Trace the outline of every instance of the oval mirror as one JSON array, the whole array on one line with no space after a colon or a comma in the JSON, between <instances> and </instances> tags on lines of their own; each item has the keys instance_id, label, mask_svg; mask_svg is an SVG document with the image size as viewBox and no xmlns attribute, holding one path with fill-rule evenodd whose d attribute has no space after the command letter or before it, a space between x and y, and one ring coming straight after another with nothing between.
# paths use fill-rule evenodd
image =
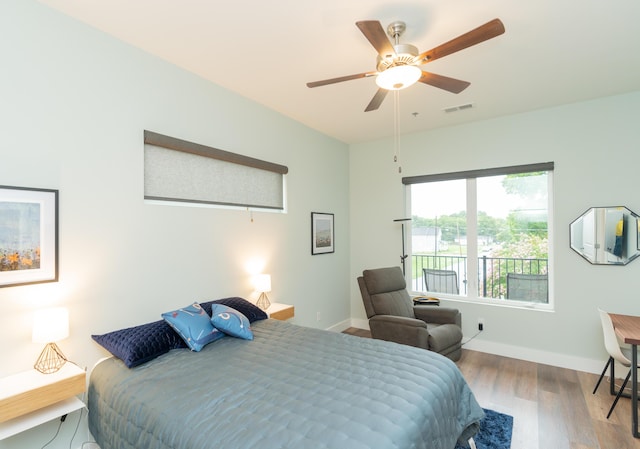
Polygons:
<instances>
[{"instance_id":1,"label":"oval mirror","mask_svg":"<svg viewBox=\"0 0 640 449\"><path fill-rule=\"evenodd\" d=\"M625 207L594 207L589 209L570 224L570 247L592 264L617 265L625 265L640 255L639 222L639 216Z\"/></svg>"}]
</instances>

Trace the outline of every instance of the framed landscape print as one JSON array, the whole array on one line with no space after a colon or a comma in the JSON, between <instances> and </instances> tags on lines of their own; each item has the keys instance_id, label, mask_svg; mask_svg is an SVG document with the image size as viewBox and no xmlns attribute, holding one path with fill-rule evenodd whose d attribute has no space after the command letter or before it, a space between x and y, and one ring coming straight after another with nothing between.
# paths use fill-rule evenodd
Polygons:
<instances>
[{"instance_id":1,"label":"framed landscape print","mask_svg":"<svg viewBox=\"0 0 640 449\"><path fill-rule=\"evenodd\" d=\"M6 287L46 282L58 282L58 190L0 186L0 287Z\"/></svg>"},{"instance_id":2,"label":"framed landscape print","mask_svg":"<svg viewBox=\"0 0 640 449\"><path fill-rule=\"evenodd\" d=\"M334 214L311 212L312 230L312 255L332 253L334 252Z\"/></svg>"}]
</instances>

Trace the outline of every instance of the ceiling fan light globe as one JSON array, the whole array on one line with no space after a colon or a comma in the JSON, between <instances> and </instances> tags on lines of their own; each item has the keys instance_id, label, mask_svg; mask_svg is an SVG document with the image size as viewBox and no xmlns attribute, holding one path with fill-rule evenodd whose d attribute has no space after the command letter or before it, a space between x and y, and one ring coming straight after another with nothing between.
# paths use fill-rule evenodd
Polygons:
<instances>
[{"instance_id":1,"label":"ceiling fan light globe","mask_svg":"<svg viewBox=\"0 0 640 449\"><path fill-rule=\"evenodd\" d=\"M401 65L399 66L391 67L380 73L376 78L376 84L381 88L388 90L399 90L404 89L416 83L420 79L422 72L419 67L412 65Z\"/></svg>"}]
</instances>

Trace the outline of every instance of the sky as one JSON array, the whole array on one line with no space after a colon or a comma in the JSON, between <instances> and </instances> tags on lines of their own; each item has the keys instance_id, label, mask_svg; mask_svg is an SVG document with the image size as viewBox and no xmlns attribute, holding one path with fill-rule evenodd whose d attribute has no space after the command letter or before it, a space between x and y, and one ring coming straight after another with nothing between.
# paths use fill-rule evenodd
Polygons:
<instances>
[{"instance_id":1,"label":"sky","mask_svg":"<svg viewBox=\"0 0 640 449\"><path fill-rule=\"evenodd\" d=\"M429 218L435 215L448 215L466 210L465 198L466 180L461 180L447 181L432 183L416 184L412 185L412 215ZM498 218L506 218L510 211L525 208L530 208L534 206L527 205L522 197L515 195L508 195L504 190L502 184L502 176L478 178L478 210L485 212L490 216Z\"/></svg>"}]
</instances>

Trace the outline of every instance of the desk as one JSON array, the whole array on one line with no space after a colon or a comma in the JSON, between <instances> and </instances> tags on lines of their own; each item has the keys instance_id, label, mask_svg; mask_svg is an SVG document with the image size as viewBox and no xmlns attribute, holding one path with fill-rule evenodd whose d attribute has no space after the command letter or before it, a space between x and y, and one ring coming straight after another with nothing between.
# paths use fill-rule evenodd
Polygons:
<instances>
[{"instance_id":1,"label":"desk","mask_svg":"<svg viewBox=\"0 0 640 449\"><path fill-rule=\"evenodd\" d=\"M634 316L615 314L609 314L611 318L616 334L626 343L631 345L632 351L632 358L631 362L632 370L632 395L631 399L632 417L632 433L635 438L640 438L640 433L638 430L638 408L637 403L638 397L637 384L638 380L637 369L638 364L637 355L637 346L640 345L640 316Z\"/></svg>"}]
</instances>

